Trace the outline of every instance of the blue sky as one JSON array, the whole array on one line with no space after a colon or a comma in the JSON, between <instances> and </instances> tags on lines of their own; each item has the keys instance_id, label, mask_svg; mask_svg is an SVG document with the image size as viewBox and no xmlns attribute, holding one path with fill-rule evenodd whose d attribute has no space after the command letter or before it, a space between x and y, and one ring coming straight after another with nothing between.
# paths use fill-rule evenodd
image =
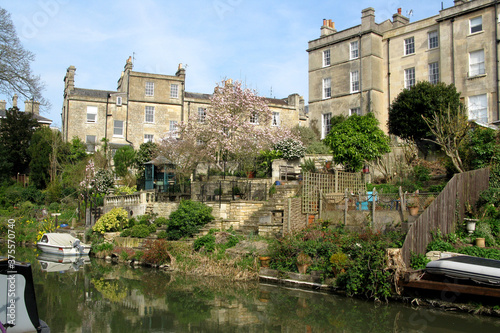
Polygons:
<instances>
[{"instance_id":1,"label":"blue sky","mask_svg":"<svg viewBox=\"0 0 500 333\"><path fill-rule=\"evenodd\" d=\"M115 90L117 81L128 57L134 55L134 70L138 71L174 75L180 62L186 67L186 91L211 94L216 83L225 78L241 80L250 88L257 90L261 96L283 98L295 92L308 99L308 56L306 51L308 41L318 38L323 19L333 19L338 31L360 24L361 10L368 7L374 7L377 23L389 19L401 6L403 14L413 9L412 22L438 14L441 7L441 1L431 0L410 1L406 0L309 1L299 0L280 1L248 0L185 0L181 1L137 0L81 0L0 0L0 6L9 12L24 48L34 53L36 57L31 69L47 84L44 94L53 107L42 115L53 120L54 126L60 127L63 96L63 79L70 64L77 68L75 82L76 87L94 89ZM444 8L453 6L453 0L442 0ZM6 96L0 96L10 108L11 100Z\"/></svg>"}]
</instances>

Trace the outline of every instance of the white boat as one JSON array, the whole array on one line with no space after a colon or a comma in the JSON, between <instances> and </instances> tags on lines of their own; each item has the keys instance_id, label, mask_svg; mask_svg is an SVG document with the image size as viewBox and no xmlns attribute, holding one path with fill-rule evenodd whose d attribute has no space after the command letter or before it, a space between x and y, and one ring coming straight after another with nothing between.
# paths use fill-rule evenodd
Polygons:
<instances>
[{"instance_id":1,"label":"white boat","mask_svg":"<svg viewBox=\"0 0 500 333\"><path fill-rule=\"evenodd\" d=\"M429 262L426 266L426 272L433 274L437 274L459 279L470 280L480 283L484 283L492 285L500 286L500 261L496 260L469 256L464 255L462 256L456 256L437 260Z\"/></svg>"},{"instance_id":2,"label":"white boat","mask_svg":"<svg viewBox=\"0 0 500 333\"><path fill-rule=\"evenodd\" d=\"M37 247L42 251L46 253L62 255L73 256L88 255L90 251L90 245L84 244L80 242L80 240L74 237L69 234L59 233L45 233L37 244Z\"/></svg>"}]
</instances>

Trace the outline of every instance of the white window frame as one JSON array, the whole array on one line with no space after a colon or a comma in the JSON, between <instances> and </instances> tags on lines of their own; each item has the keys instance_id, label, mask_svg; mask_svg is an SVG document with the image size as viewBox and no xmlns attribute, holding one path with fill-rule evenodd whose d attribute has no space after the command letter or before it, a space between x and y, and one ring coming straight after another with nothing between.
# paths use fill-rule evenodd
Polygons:
<instances>
[{"instance_id":1,"label":"white window frame","mask_svg":"<svg viewBox=\"0 0 500 333\"><path fill-rule=\"evenodd\" d=\"M413 36L405 39L404 40L404 55L410 55L415 53L415 40Z\"/></svg>"},{"instance_id":2,"label":"white window frame","mask_svg":"<svg viewBox=\"0 0 500 333\"><path fill-rule=\"evenodd\" d=\"M438 31L432 31L428 33L428 48L430 49L434 49L439 47L439 36Z\"/></svg>"},{"instance_id":3,"label":"white window frame","mask_svg":"<svg viewBox=\"0 0 500 333\"><path fill-rule=\"evenodd\" d=\"M154 123L155 117L155 107L153 106L145 106L145 115L144 119L145 123Z\"/></svg>"},{"instance_id":4,"label":"white window frame","mask_svg":"<svg viewBox=\"0 0 500 333\"><path fill-rule=\"evenodd\" d=\"M404 86L407 90L408 89L412 87L416 84L415 75L415 67L411 67L413 68L408 68L404 70Z\"/></svg>"},{"instance_id":5,"label":"white window frame","mask_svg":"<svg viewBox=\"0 0 500 333\"><path fill-rule=\"evenodd\" d=\"M178 90L179 86L178 84L171 84L170 89L170 97L173 98L178 98L179 96L179 94Z\"/></svg>"},{"instance_id":6,"label":"white window frame","mask_svg":"<svg viewBox=\"0 0 500 333\"><path fill-rule=\"evenodd\" d=\"M97 123L98 113L98 107L96 106L87 106L86 122L89 123Z\"/></svg>"},{"instance_id":7,"label":"white window frame","mask_svg":"<svg viewBox=\"0 0 500 333\"><path fill-rule=\"evenodd\" d=\"M258 125L259 123L259 116L257 111L255 111L251 113L250 118L249 120L250 124Z\"/></svg>"},{"instance_id":8,"label":"white window frame","mask_svg":"<svg viewBox=\"0 0 500 333\"><path fill-rule=\"evenodd\" d=\"M485 56L484 49L480 49L482 50L477 50L469 53L469 77L472 77L486 74L485 69Z\"/></svg>"},{"instance_id":9,"label":"white window frame","mask_svg":"<svg viewBox=\"0 0 500 333\"><path fill-rule=\"evenodd\" d=\"M331 60L330 55L331 57L330 49L323 51L323 67L326 67L331 65Z\"/></svg>"},{"instance_id":10,"label":"white window frame","mask_svg":"<svg viewBox=\"0 0 500 333\"><path fill-rule=\"evenodd\" d=\"M331 129L331 123L332 113L325 113L323 114L322 115L322 131L321 135L322 135L321 139L324 139L328 134Z\"/></svg>"},{"instance_id":11,"label":"white window frame","mask_svg":"<svg viewBox=\"0 0 500 333\"><path fill-rule=\"evenodd\" d=\"M470 96L468 99L468 109L469 117L468 115L469 120L476 120L487 125L488 121L488 101L487 94L482 94L480 95Z\"/></svg>"},{"instance_id":12,"label":"white window frame","mask_svg":"<svg viewBox=\"0 0 500 333\"><path fill-rule=\"evenodd\" d=\"M154 142L154 135L152 134L144 134L144 143L153 142Z\"/></svg>"},{"instance_id":13,"label":"white window frame","mask_svg":"<svg viewBox=\"0 0 500 333\"><path fill-rule=\"evenodd\" d=\"M354 108L350 108L349 111L349 116L356 115L354 114L358 115L361 115L361 109L360 107L356 107Z\"/></svg>"},{"instance_id":14,"label":"white window frame","mask_svg":"<svg viewBox=\"0 0 500 333\"><path fill-rule=\"evenodd\" d=\"M154 96L154 82L148 81L145 84L145 96Z\"/></svg>"},{"instance_id":15,"label":"white window frame","mask_svg":"<svg viewBox=\"0 0 500 333\"><path fill-rule=\"evenodd\" d=\"M350 60L356 59L359 58L359 45L358 41L354 41L350 43Z\"/></svg>"},{"instance_id":16,"label":"white window frame","mask_svg":"<svg viewBox=\"0 0 500 333\"><path fill-rule=\"evenodd\" d=\"M272 115L272 126L280 126L280 113L278 112L273 112Z\"/></svg>"},{"instance_id":17,"label":"white window frame","mask_svg":"<svg viewBox=\"0 0 500 333\"><path fill-rule=\"evenodd\" d=\"M120 120L114 120L113 123L113 137L123 137L124 135L124 121Z\"/></svg>"},{"instance_id":18,"label":"white window frame","mask_svg":"<svg viewBox=\"0 0 500 333\"><path fill-rule=\"evenodd\" d=\"M469 29L470 34L474 34L483 31L482 24L482 16L478 16L478 17L471 18L469 21L470 31Z\"/></svg>"},{"instance_id":19,"label":"white window frame","mask_svg":"<svg viewBox=\"0 0 500 333\"><path fill-rule=\"evenodd\" d=\"M174 120L170 120L169 123L169 132L172 137L178 137L178 132L177 134L178 126L177 128L178 122L179 121Z\"/></svg>"},{"instance_id":20,"label":"white window frame","mask_svg":"<svg viewBox=\"0 0 500 333\"><path fill-rule=\"evenodd\" d=\"M331 98L331 78L324 78L323 81L323 90L322 88L323 99L326 99Z\"/></svg>"},{"instance_id":21,"label":"white window frame","mask_svg":"<svg viewBox=\"0 0 500 333\"><path fill-rule=\"evenodd\" d=\"M429 81L431 84L435 84L439 82L439 62L433 62L435 63L430 63L428 66L429 77Z\"/></svg>"},{"instance_id":22,"label":"white window frame","mask_svg":"<svg viewBox=\"0 0 500 333\"><path fill-rule=\"evenodd\" d=\"M202 107L198 107L198 122L201 123L205 123L206 119L206 108Z\"/></svg>"},{"instance_id":23,"label":"white window frame","mask_svg":"<svg viewBox=\"0 0 500 333\"><path fill-rule=\"evenodd\" d=\"M358 70L350 72L350 92L352 93L356 93L360 91L360 84L359 71Z\"/></svg>"},{"instance_id":24,"label":"white window frame","mask_svg":"<svg viewBox=\"0 0 500 333\"><path fill-rule=\"evenodd\" d=\"M89 153L94 153L96 150L96 145L97 147L96 140L97 139L96 135L86 135L86 142L85 140L86 148L86 152Z\"/></svg>"},{"instance_id":25,"label":"white window frame","mask_svg":"<svg viewBox=\"0 0 500 333\"><path fill-rule=\"evenodd\" d=\"M116 99L116 105L118 106L122 106L122 96L117 96Z\"/></svg>"}]
</instances>

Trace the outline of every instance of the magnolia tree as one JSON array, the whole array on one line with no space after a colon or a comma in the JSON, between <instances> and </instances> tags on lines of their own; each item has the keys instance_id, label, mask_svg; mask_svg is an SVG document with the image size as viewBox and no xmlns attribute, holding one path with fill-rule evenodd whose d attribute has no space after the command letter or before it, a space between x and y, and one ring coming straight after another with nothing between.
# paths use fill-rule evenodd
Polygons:
<instances>
[{"instance_id":1,"label":"magnolia tree","mask_svg":"<svg viewBox=\"0 0 500 333\"><path fill-rule=\"evenodd\" d=\"M223 81L217 85L211 98L209 107L204 115L192 114L188 122L179 124L177 136L182 139L164 138L161 150L163 154L172 156L169 160L180 166L185 165L193 170L197 162L203 161L208 162L223 170L225 161L235 161L248 164L262 151L272 148L272 144L293 136L289 130L271 126L272 112L267 105L264 98L257 95L255 91L242 87L241 82L235 82Z\"/></svg>"},{"instance_id":2,"label":"magnolia tree","mask_svg":"<svg viewBox=\"0 0 500 333\"><path fill-rule=\"evenodd\" d=\"M102 169L96 169L93 160L90 160L86 166L85 177L80 183L80 187L82 194L90 192L95 192L95 194L109 194L113 188L114 182L112 173L108 170Z\"/></svg>"}]
</instances>

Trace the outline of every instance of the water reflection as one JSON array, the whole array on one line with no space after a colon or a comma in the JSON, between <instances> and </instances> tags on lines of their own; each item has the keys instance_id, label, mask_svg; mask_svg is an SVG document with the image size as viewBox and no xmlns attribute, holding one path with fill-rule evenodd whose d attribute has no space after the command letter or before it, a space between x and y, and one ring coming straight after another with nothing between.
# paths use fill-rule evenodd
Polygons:
<instances>
[{"instance_id":1,"label":"water reflection","mask_svg":"<svg viewBox=\"0 0 500 333\"><path fill-rule=\"evenodd\" d=\"M90 264L90 258L88 255L82 256L61 256L53 254L41 253L37 258L37 259L43 272L55 272L78 271L84 264Z\"/></svg>"},{"instance_id":2,"label":"water reflection","mask_svg":"<svg viewBox=\"0 0 500 333\"><path fill-rule=\"evenodd\" d=\"M165 274L156 270L114 265L92 259L77 270L53 271L42 268L44 261L35 259L36 252L31 249L22 255L32 263L40 317L46 321L54 332L447 332L497 332L500 327L499 319L408 307L398 303L379 304L333 295L256 283L229 283L216 279L189 277Z\"/></svg>"}]
</instances>

